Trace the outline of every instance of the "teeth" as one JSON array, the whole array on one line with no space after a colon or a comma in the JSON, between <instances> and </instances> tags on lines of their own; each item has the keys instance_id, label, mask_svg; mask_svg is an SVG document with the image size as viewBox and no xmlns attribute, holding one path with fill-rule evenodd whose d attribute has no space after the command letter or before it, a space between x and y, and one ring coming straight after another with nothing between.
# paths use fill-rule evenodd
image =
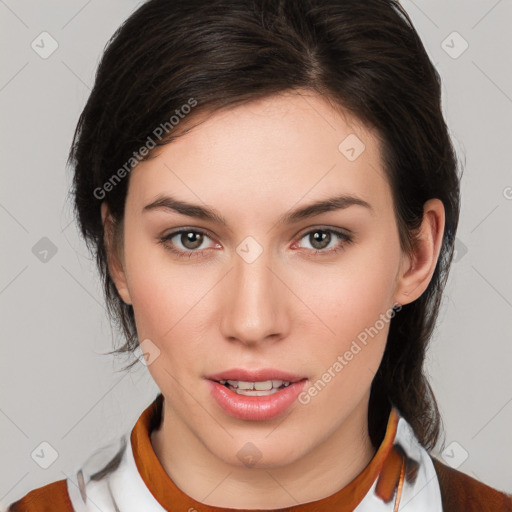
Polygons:
<instances>
[{"instance_id":1,"label":"teeth","mask_svg":"<svg viewBox=\"0 0 512 512\"><path fill-rule=\"evenodd\" d=\"M278 392L279 390L280 389L274 388L273 388L269 390L247 390L234 388L233 391L240 395L251 396L267 396Z\"/></svg>"},{"instance_id":2,"label":"teeth","mask_svg":"<svg viewBox=\"0 0 512 512\"><path fill-rule=\"evenodd\" d=\"M220 383L224 385L227 384L240 394L255 396L262 396L268 394L273 394L268 392L276 392L281 386L286 387L290 385L290 382L279 380L272 380L253 382L247 381L225 380L221 380ZM259 393L260 391L266 393Z\"/></svg>"},{"instance_id":3,"label":"teeth","mask_svg":"<svg viewBox=\"0 0 512 512\"><path fill-rule=\"evenodd\" d=\"M273 381L263 381L261 382L255 382L254 385L254 389L256 390L263 391L267 391L273 389ZM280 387L278 386L274 386L275 387Z\"/></svg>"},{"instance_id":4,"label":"teeth","mask_svg":"<svg viewBox=\"0 0 512 512\"><path fill-rule=\"evenodd\" d=\"M255 384L257 383L245 381L238 381L238 389L241 390L252 390L255 388Z\"/></svg>"}]
</instances>

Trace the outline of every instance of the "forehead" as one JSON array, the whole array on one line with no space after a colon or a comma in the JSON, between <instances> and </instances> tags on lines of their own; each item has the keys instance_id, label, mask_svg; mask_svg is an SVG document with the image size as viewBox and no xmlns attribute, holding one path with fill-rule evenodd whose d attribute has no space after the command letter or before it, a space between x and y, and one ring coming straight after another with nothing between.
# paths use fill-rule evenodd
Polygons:
<instances>
[{"instance_id":1,"label":"forehead","mask_svg":"<svg viewBox=\"0 0 512 512\"><path fill-rule=\"evenodd\" d=\"M234 208L253 206L261 211L262 203L267 209L272 205L280 206L280 211L299 202L331 196L335 193L356 194L372 204L376 210L389 208L391 193L381 163L379 142L376 134L352 116L334 109L321 95L310 92L280 94L249 102L235 107L197 116L189 121L195 126L189 132L170 143L155 150L153 158L139 164L131 173L129 192L130 200L146 204L165 192L196 203L201 202L229 211L230 201Z\"/></svg>"}]
</instances>

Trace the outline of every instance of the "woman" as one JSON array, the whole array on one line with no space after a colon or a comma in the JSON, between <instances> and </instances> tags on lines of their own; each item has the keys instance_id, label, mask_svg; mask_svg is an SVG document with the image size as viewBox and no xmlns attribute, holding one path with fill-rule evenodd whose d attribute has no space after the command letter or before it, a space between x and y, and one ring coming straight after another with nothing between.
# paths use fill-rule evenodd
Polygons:
<instances>
[{"instance_id":1,"label":"woman","mask_svg":"<svg viewBox=\"0 0 512 512\"><path fill-rule=\"evenodd\" d=\"M91 511L224 510L451 511L512 511L511 497L448 467L429 454L440 434L440 415L422 367L451 262L459 212L459 179L456 158L440 108L440 79L405 11L393 0L242 0L225 2L149 0L116 31L101 60L93 90L77 126L69 161L73 164L76 213L83 234L97 258L110 310L125 332L127 342L117 352L137 352L161 391L129 433L92 456L73 477L36 489L11 506L10 510Z\"/></svg>"}]
</instances>

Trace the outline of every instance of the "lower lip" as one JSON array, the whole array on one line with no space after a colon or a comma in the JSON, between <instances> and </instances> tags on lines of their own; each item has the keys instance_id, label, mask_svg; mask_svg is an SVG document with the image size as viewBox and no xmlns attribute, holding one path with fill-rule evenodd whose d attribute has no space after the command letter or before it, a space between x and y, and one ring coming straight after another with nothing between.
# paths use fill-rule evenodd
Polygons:
<instances>
[{"instance_id":1,"label":"lower lip","mask_svg":"<svg viewBox=\"0 0 512 512\"><path fill-rule=\"evenodd\" d=\"M304 388L306 383L306 379L293 383L286 387L270 395L264 396L251 396L241 395L229 389L218 382L207 379L207 381L212 395L224 412L231 416L245 420L257 421L270 420L284 413L295 401Z\"/></svg>"}]
</instances>

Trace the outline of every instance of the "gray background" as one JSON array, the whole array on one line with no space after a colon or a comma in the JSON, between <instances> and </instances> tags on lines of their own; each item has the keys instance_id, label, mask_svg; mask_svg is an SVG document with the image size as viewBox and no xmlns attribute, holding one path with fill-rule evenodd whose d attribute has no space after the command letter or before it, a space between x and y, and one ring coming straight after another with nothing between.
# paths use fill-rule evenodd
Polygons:
<instances>
[{"instance_id":1,"label":"gray background","mask_svg":"<svg viewBox=\"0 0 512 512\"><path fill-rule=\"evenodd\" d=\"M113 332L106 317L101 290L94 266L76 230L68 197L70 171L64 166L75 125L92 86L94 73L104 46L117 27L139 4L133 0L77 0L69 1L0 0L2 63L0 74L0 105L2 110L0 219L1 229L0 303L2 335L0 418L0 509L32 489L68 476L97 448L130 429L142 411L159 392L142 363L132 373L119 373L120 363L100 354L111 349ZM512 214L511 136L512 86L510 31L512 8L510 0L403 2L443 80L443 108L459 157L466 167L462 183L462 208L456 256L427 364L445 422L445 445L438 448L447 462L495 487L512 492L512 379L511 375L512 281ZM46 30L58 43L56 51L45 59L31 47L33 40L39 52L52 48ZM39 466L51 463L53 451L41 442L48 442L59 455L46 470Z\"/></svg>"}]
</instances>

